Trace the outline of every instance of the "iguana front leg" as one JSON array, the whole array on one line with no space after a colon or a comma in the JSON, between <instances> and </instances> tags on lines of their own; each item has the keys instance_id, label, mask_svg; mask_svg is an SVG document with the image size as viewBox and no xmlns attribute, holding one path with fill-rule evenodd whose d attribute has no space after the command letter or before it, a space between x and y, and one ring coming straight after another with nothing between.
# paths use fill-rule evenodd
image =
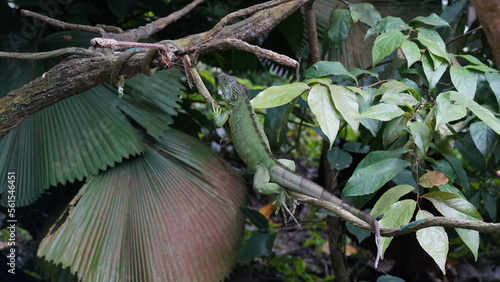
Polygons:
<instances>
[{"instance_id":1,"label":"iguana front leg","mask_svg":"<svg viewBox=\"0 0 500 282\"><path fill-rule=\"evenodd\" d=\"M212 105L212 113L214 120L215 126L218 128L220 128L224 126L224 125L227 121L229 117L229 112L228 110L224 111L222 111L220 107L216 107L215 105Z\"/></svg>"},{"instance_id":2,"label":"iguana front leg","mask_svg":"<svg viewBox=\"0 0 500 282\"><path fill-rule=\"evenodd\" d=\"M293 214L297 205L295 199L289 196L287 192L283 187L276 183L270 182L271 176L269 171L266 167L259 165L256 169L253 186L255 191L262 194L271 195L276 194L276 199L273 204L277 206L276 212L278 212L282 209L286 221L287 214L296 222L299 227L301 226L296 219ZM295 170L295 164L293 161L285 159L279 159L278 161L292 170Z\"/></svg>"}]
</instances>

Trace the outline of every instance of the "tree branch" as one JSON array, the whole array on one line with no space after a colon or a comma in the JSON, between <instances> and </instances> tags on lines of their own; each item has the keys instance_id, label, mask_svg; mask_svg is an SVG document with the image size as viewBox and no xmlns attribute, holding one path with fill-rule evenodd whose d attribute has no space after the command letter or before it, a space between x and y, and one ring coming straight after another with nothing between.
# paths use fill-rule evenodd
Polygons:
<instances>
[{"instance_id":1,"label":"tree branch","mask_svg":"<svg viewBox=\"0 0 500 282\"><path fill-rule=\"evenodd\" d=\"M432 217L422 221L416 222L411 225L407 226L392 228L381 228L381 235L386 237L391 236L399 236L417 231L424 228L434 226L440 226L450 228L461 228L475 230L484 233L500 233L500 223L493 223L477 221L456 219L444 217ZM289 195L302 202L330 211L353 225L369 231L373 232L372 226L368 223L355 216L349 212L327 201L317 199L292 191L288 190Z\"/></svg>"},{"instance_id":2,"label":"tree branch","mask_svg":"<svg viewBox=\"0 0 500 282\"><path fill-rule=\"evenodd\" d=\"M9 93L4 97L0 99L0 139L2 138L24 119L34 113L59 101L87 90L109 80L110 75L118 56L111 54L102 57L84 58L71 58L61 63L30 83ZM175 41L183 49L195 47L199 54L225 50L233 47L226 39L238 39L244 41L250 41L269 31L285 18L302 6L313 0L296 0L261 10L246 18L234 24L225 26L206 44L195 46L205 38L206 32L186 37ZM119 75L130 77L142 72L141 61L145 57L145 53L139 53L134 55L123 64ZM152 60L150 68L164 69L166 65L159 60Z\"/></svg>"}]
</instances>

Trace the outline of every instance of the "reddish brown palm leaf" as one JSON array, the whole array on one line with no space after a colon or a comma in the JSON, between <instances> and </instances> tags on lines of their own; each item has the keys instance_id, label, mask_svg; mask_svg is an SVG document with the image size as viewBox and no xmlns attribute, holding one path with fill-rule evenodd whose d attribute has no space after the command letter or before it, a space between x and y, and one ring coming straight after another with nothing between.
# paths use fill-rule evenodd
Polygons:
<instances>
[{"instance_id":1,"label":"reddish brown palm leaf","mask_svg":"<svg viewBox=\"0 0 500 282\"><path fill-rule=\"evenodd\" d=\"M235 262L237 247L241 240L244 219L238 207L244 203L246 189L240 178L235 176L223 161L197 140L175 130L171 130L157 142L150 143L144 156L127 161L115 168L89 179L75 199L79 199L70 215L64 224L43 240L37 255L56 264L60 263L77 273L79 279L86 281L213 281L223 279L230 271Z\"/></svg>"}]
</instances>

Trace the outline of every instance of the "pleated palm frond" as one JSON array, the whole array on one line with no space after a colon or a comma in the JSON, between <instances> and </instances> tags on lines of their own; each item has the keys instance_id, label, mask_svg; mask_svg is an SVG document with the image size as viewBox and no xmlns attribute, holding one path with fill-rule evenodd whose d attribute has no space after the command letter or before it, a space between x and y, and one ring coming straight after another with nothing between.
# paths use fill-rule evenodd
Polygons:
<instances>
[{"instance_id":1,"label":"pleated palm frond","mask_svg":"<svg viewBox=\"0 0 500 282\"><path fill-rule=\"evenodd\" d=\"M168 131L159 140L149 139L146 153L142 156L130 159L110 170L90 178L75 198L65 221L54 228L41 243L38 252L39 257L54 264L70 268L81 281L216 281L224 279L235 263L237 247L242 237L244 218L237 207L245 203L245 185L217 155L193 137L172 129Z\"/></svg>"},{"instance_id":2,"label":"pleated palm frond","mask_svg":"<svg viewBox=\"0 0 500 282\"><path fill-rule=\"evenodd\" d=\"M112 89L109 83L105 85L115 94L110 96L106 94L106 102L117 106L122 111L146 130L148 134L158 139L173 121L172 116L177 114L176 109L179 108L178 102L180 102L181 90L184 90L184 86L180 82L179 78L184 75L179 68L173 68L166 71L157 72L152 76L138 75L126 80L124 90L124 94L122 99L116 99L116 90Z\"/></svg>"},{"instance_id":3,"label":"pleated palm frond","mask_svg":"<svg viewBox=\"0 0 500 282\"><path fill-rule=\"evenodd\" d=\"M97 174L99 170L103 170L127 157L141 153L144 149L143 143L135 130L122 114L118 115L97 99L102 94L100 86L86 92L61 101L29 117L20 124L0 141L0 157L3 161L0 168L0 174L5 175L9 172L15 172L17 184L16 197L18 207L27 205L35 201L48 187L80 180L92 174ZM2 194L6 195L6 178L0 181ZM2 197L2 204L6 204L6 197Z\"/></svg>"},{"instance_id":4,"label":"pleated palm frond","mask_svg":"<svg viewBox=\"0 0 500 282\"><path fill-rule=\"evenodd\" d=\"M79 180L105 169L124 159L144 151L143 143L126 116L129 116L142 126L154 137L158 138L172 121L171 115L175 115L178 104L181 86L179 82L180 71L173 70L161 72L151 77L143 76L127 80L127 88L123 99L118 99L116 90L107 85L101 85L86 92L61 101L29 117L0 141L0 173L5 176L7 172L16 172L18 188L16 192L17 206L23 206L32 203L49 187ZM0 180L0 192L5 196L7 191L6 177ZM3 197L1 204L6 204L6 197Z\"/></svg>"}]
</instances>

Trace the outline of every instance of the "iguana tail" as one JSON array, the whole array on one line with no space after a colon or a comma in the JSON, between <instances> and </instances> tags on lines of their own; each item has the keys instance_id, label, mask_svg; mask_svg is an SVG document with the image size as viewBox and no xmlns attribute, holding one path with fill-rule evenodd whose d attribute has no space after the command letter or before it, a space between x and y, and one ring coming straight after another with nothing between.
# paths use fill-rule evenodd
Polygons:
<instances>
[{"instance_id":1,"label":"iguana tail","mask_svg":"<svg viewBox=\"0 0 500 282\"><path fill-rule=\"evenodd\" d=\"M332 203L351 213L355 216L363 220L371 225L375 233L375 237L377 248L377 254L375 264L376 269L381 256L381 247L380 227L378 221L369 214L354 207L349 205L314 182L291 171L284 167L278 165L271 168L271 181L291 190L304 194L311 197L324 200Z\"/></svg>"}]
</instances>

